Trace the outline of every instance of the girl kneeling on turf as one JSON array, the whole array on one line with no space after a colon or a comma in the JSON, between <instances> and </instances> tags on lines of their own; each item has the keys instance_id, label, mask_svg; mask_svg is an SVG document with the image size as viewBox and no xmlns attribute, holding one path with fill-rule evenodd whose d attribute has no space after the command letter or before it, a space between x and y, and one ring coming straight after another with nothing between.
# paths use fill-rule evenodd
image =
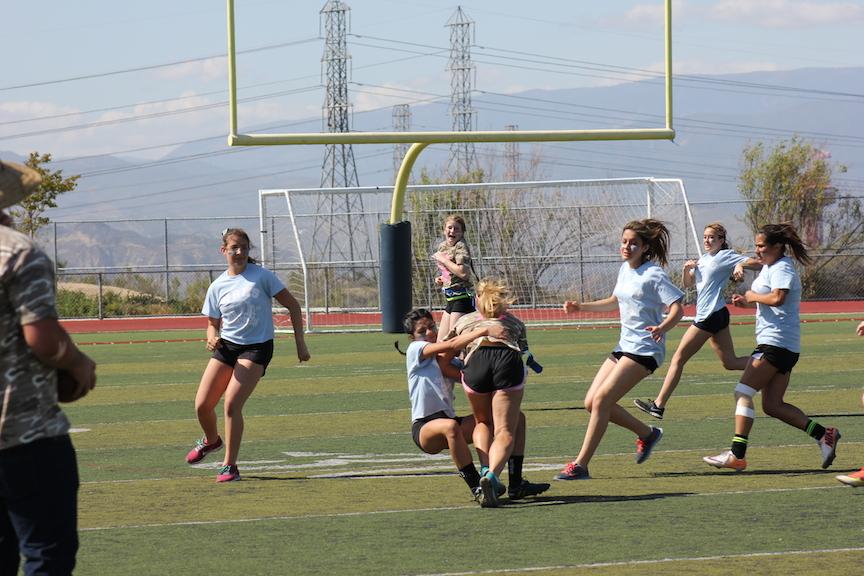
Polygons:
<instances>
[{"instance_id":1,"label":"girl kneeling on turf","mask_svg":"<svg viewBox=\"0 0 864 576\"><path fill-rule=\"evenodd\" d=\"M242 408L263 375L272 357L274 332L272 317L272 302L274 298L289 310L298 358L302 362L310 359L304 338L302 314L299 304L274 273L256 264L249 256L251 245L248 235L242 229L230 228L223 232L221 250L229 267L208 288L202 312L208 319L206 348L213 353L201 379L195 401L196 414L204 435L187 455L187 464L199 463L209 452L219 449L224 444L218 433L215 408L224 393L225 441L225 456L217 477L217 482L226 482L240 479L237 461L244 425Z\"/></svg>"}]
</instances>

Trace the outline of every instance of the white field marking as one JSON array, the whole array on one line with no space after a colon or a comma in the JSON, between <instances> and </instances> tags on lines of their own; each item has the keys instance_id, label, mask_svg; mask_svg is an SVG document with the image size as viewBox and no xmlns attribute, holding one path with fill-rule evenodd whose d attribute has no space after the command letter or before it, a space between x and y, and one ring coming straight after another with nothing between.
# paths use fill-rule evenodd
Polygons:
<instances>
[{"instance_id":1,"label":"white field marking","mask_svg":"<svg viewBox=\"0 0 864 576\"><path fill-rule=\"evenodd\" d=\"M200 521L189 521L108 526L79 528L81 532L133 529L174 527L208 525L225 525L245 523L276 521L309 520L327 518L341 518L390 514L411 514L427 512L442 512L471 509L476 511L477 505L471 505L412 509L381 510L297 515L267 516L233 519ZM733 495L784 492L796 492L808 490L817 490L848 489L848 486L838 485L839 486L757 490L742 492L719 492L712 495ZM543 502L519 507L532 507L538 505L545 505L565 504L565 501L548 500ZM853 551L864 550L864 548L856 549L838 549L835 551ZM703 496L701 494L686 494L681 497ZM488 573L486 572L465 572L466 575ZM820 551L803 551L800 553L816 553ZM668 560L681 561L690 560L687 558ZM583 565L573 565L564 568L578 567ZM644 561L649 564L658 561ZM603 564L583 566L603 566ZM555 567L534 569L554 569Z\"/></svg>"},{"instance_id":2,"label":"white field marking","mask_svg":"<svg viewBox=\"0 0 864 576\"><path fill-rule=\"evenodd\" d=\"M71 434L89 432L91 431L91 429L85 428L70 428L68 432Z\"/></svg>"},{"instance_id":3,"label":"white field marking","mask_svg":"<svg viewBox=\"0 0 864 576\"><path fill-rule=\"evenodd\" d=\"M652 565L681 562L692 562L771 557L794 555L826 554L864 551L864 547L855 547L851 548L843 548L783 551L779 552L762 552L694 557L668 558L653 560L640 560L559 565L474 571L438 573L418 574L411 576L475 576L487 574L494 574L548 571L568 569L577 569Z\"/></svg>"}]
</instances>

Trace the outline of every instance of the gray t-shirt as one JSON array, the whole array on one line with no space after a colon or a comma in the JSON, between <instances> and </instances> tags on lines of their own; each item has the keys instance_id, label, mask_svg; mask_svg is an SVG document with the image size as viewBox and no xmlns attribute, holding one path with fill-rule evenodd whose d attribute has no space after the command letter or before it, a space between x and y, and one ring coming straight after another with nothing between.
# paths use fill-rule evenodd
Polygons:
<instances>
[{"instance_id":1,"label":"gray t-shirt","mask_svg":"<svg viewBox=\"0 0 864 576\"><path fill-rule=\"evenodd\" d=\"M52 265L48 257L26 236L4 226L0 226L0 450L46 438L68 434L69 422L58 405L56 371L42 363L32 354L24 338L22 326L47 318L56 318L54 278Z\"/></svg>"}]
</instances>

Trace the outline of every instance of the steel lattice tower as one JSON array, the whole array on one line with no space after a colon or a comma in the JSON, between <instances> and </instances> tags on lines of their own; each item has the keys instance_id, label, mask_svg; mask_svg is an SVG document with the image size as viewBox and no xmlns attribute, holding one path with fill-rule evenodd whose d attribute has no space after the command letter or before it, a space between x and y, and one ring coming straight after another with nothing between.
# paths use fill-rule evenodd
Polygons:
<instances>
[{"instance_id":1,"label":"steel lattice tower","mask_svg":"<svg viewBox=\"0 0 864 576\"><path fill-rule=\"evenodd\" d=\"M411 130L411 113L409 104L399 104L393 106L392 113L392 127L394 132L406 132ZM393 167L394 169L394 180L398 172L405 155L409 148L409 144L401 143L394 145Z\"/></svg>"},{"instance_id":2,"label":"steel lattice tower","mask_svg":"<svg viewBox=\"0 0 864 576\"><path fill-rule=\"evenodd\" d=\"M348 95L349 54L347 50L348 14L351 8L340 0L328 0L320 11L321 25L324 31L325 47L322 59L322 70L326 70L325 101L323 108L324 131L332 133L350 132L349 115L351 106ZM355 193L320 195L318 202L317 216L313 233L313 244L316 255L330 261L338 259L353 261L359 258L371 258L371 248L367 240L366 246L355 246L354 230L360 223L356 216L363 213L362 197ZM353 150L351 144L328 144L325 148L325 154L322 169L321 188L327 188L359 186Z\"/></svg>"},{"instance_id":3,"label":"steel lattice tower","mask_svg":"<svg viewBox=\"0 0 864 576\"><path fill-rule=\"evenodd\" d=\"M519 142L504 142L505 169L504 174L504 180L513 182L521 180L521 171L520 167L521 159L519 146ZM504 130L511 131L519 130L517 125L506 125Z\"/></svg>"},{"instance_id":4,"label":"steel lattice tower","mask_svg":"<svg viewBox=\"0 0 864 576\"><path fill-rule=\"evenodd\" d=\"M451 91L450 112L452 120L452 131L473 131L475 124L475 112L472 106L471 98L474 68L471 59L470 47L473 42L473 23L459 6L446 25L450 28L450 54L448 68L451 73ZM479 170L474 143L451 143L448 170L451 177L458 179Z\"/></svg>"}]
</instances>

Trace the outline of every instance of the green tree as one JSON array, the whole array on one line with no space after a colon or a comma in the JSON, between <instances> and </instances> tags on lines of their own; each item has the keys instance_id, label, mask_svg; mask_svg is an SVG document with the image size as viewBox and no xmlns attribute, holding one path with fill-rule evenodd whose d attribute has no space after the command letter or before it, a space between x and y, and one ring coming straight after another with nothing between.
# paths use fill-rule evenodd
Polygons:
<instances>
[{"instance_id":1,"label":"green tree","mask_svg":"<svg viewBox=\"0 0 864 576\"><path fill-rule=\"evenodd\" d=\"M849 251L864 246L864 217L860 200L843 195L833 183L833 173L846 173L845 165L831 162L829 153L805 141L796 135L790 140L781 142L768 150L762 142L745 147L742 156L742 170L739 177L739 192L749 203L744 220L754 234L766 223L792 222L816 257L816 263L803 274L808 295L821 294L819 285L837 281L836 271L840 268L856 265L855 260L848 260Z\"/></svg>"},{"instance_id":2,"label":"green tree","mask_svg":"<svg viewBox=\"0 0 864 576\"><path fill-rule=\"evenodd\" d=\"M31 152L26 165L39 172L42 177L42 182L36 190L21 202L10 213L21 232L33 237L40 228L48 224L49 219L43 215L47 209L57 207L56 198L61 194L75 189L80 176L76 175L64 178L61 170L50 170L46 165L51 162L52 154L40 154L36 152Z\"/></svg>"}]
</instances>

